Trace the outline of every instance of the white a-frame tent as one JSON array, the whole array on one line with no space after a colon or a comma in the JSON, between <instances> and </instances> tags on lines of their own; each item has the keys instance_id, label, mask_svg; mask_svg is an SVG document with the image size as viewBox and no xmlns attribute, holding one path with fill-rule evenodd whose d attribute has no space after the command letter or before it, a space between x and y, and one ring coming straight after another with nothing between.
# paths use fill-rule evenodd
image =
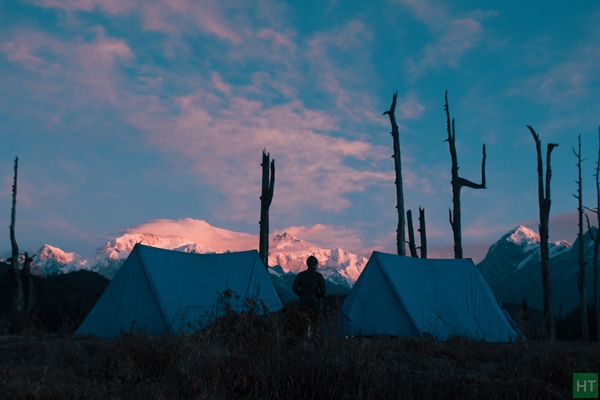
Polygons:
<instances>
[{"instance_id":1,"label":"white a-frame tent","mask_svg":"<svg viewBox=\"0 0 600 400\"><path fill-rule=\"evenodd\" d=\"M198 329L198 322L206 322L217 314L216 307L219 299L227 291L232 294L232 307L241 307L248 298L259 304L263 303L270 312L282 308L282 304L256 250L218 254L196 254L161 249L137 244L133 250L75 334L87 334L105 338L116 338L123 332L142 331L152 335L175 334ZM262 313L262 306L257 310Z\"/></svg>"},{"instance_id":2,"label":"white a-frame tent","mask_svg":"<svg viewBox=\"0 0 600 400\"><path fill-rule=\"evenodd\" d=\"M373 252L361 275L342 305L341 310L349 320L350 333L356 336L384 335L420 337L428 333L438 340L445 340L453 336L460 336L475 340L491 342L511 342L516 340L518 336L512 320L499 303L471 259L427 259L407 257L377 252Z\"/></svg>"}]
</instances>

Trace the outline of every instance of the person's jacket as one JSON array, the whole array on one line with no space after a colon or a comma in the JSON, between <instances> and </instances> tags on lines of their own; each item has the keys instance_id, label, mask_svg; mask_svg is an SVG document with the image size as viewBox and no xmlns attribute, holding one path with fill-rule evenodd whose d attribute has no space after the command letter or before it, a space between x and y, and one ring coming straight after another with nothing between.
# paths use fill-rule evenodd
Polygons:
<instances>
[{"instance_id":1,"label":"person's jacket","mask_svg":"<svg viewBox=\"0 0 600 400\"><path fill-rule=\"evenodd\" d=\"M300 303L312 303L316 302L318 298L323 298L327 290L323 276L313 268L308 268L308 269L299 273L295 279L292 288L294 292L300 299Z\"/></svg>"}]
</instances>

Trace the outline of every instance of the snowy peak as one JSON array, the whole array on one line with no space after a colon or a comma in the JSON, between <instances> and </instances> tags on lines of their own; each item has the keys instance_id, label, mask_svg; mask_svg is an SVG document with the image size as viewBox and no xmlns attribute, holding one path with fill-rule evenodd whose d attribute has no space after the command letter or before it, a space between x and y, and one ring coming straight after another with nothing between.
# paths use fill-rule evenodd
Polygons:
<instances>
[{"instance_id":1,"label":"snowy peak","mask_svg":"<svg viewBox=\"0 0 600 400\"><path fill-rule=\"evenodd\" d=\"M285 273L297 273L307 268L306 265L306 259L311 255L316 257L319 262L319 271L323 274L326 279L340 284L349 288L353 285L366 265L368 259L351 253L339 248L327 249L320 248L286 233L279 235L274 235L270 243L270 252L267 263L271 266L280 266Z\"/></svg>"},{"instance_id":2,"label":"snowy peak","mask_svg":"<svg viewBox=\"0 0 600 400\"><path fill-rule=\"evenodd\" d=\"M199 254L216 253L213 249L208 246L200 244L192 243L194 244L190 244L175 248L173 250L182 252L187 253L195 253Z\"/></svg>"},{"instance_id":3,"label":"snowy peak","mask_svg":"<svg viewBox=\"0 0 600 400\"><path fill-rule=\"evenodd\" d=\"M56 247L45 244L32 256L32 273L40 275L52 275L62 273L66 273L80 269L85 268L87 264L87 260L75 253L71 252L66 252Z\"/></svg>"},{"instance_id":4,"label":"snowy peak","mask_svg":"<svg viewBox=\"0 0 600 400\"><path fill-rule=\"evenodd\" d=\"M170 244L168 248L173 249L187 244L196 243L204 245L218 253L230 251L241 251L258 247L258 236L250 234L232 231L211 226L207 221L188 218L177 220L159 219L150 221L127 229L125 233L128 234L149 235L144 243L152 246L165 248L160 243L165 238L178 238L187 241L178 245ZM160 240L156 243L152 243L151 235Z\"/></svg>"},{"instance_id":5,"label":"snowy peak","mask_svg":"<svg viewBox=\"0 0 600 400\"><path fill-rule=\"evenodd\" d=\"M284 251L295 251L306 250L313 246L312 245L286 232L280 234L276 234L271 236L269 246L272 252L273 251L279 252Z\"/></svg>"},{"instance_id":6,"label":"snowy peak","mask_svg":"<svg viewBox=\"0 0 600 400\"><path fill-rule=\"evenodd\" d=\"M537 233L530 229L522 225L508 232L507 234L503 236L501 240L505 240L520 246L531 246L539 244L541 240L539 235Z\"/></svg>"},{"instance_id":7,"label":"snowy peak","mask_svg":"<svg viewBox=\"0 0 600 400\"><path fill-rule=\"evenodd\" d=\"M490 248L485 258L477 266L480 271L488 283L504 281L509 277L526 266L538 261L540 257L540 236L532 230L524 226L520 225L505 234L495 243ZM556 246L550 244L551 249ZM559 248L564 250L564 246ZM557 246L555 250L560 250Z\"/></svg>"},{"instance_id":8,"label":"snowy peak","mask_svg":"<svg viewBox=\"0 0 600 400\"><path fill-rule=\"evenodd\" d=\"M539 248L539 244L541 243L541 238L537 233L530 229L521 225L505 234L501 239L525 248L526 251L531 250L534 248ZM571 247L570 243L564 240L554 242L549 242L549 246L552 251L559 253L567 250Z\"/></svg>"},{"instance_id":9,"label":"snowy peak","mask_svg":"<svg viewBox=\"0 0 600 400\"><path fill-rule=\"evenodd\" d=\"M172 250L190 245L194 245L195 243L186 239L175 237L160 237L152 234L132 233L127 233L122 236L109 241L104 247L98 250L97 257L107 257L114 260L126 258L133 249L136 244L143 244L149 246Z\"/></svg>"},{"instance_id":10,"label":"snowy peak","mask_svg":"<svg viewBox=\"0 0 600 400\"><path fill-rule=\"evenodd\" d=\"M45 243L37 252L34 257L34 261L41 262L56 261L64 264L68 264L72 262L75 258L79 257L77 254L72 252L68 253L56 247L51 246Z\"/></svg>"},{"instance_id":11,"label":"snowy peak","mask_svg":"<svg viewBox=\"0 0 600 400\"><path fill-rule=\"evenodd\" d=\"M572 247L570 243L566 241L562 240L561 241L553 242L554 243L549 243L549 254L550 258L554 257L569 250Z\"/></svg>"},{"instance_id":12,"label":"snowy peak","mask_svg":"<svg viewBox=\"0 0 600 400\"><path fill-rule=\"evenodd\" d=\"M45 275L70 272L77 269L87 269L98 273L110 279L114 277L137 243L153 247L190 253L222 253L230 251L241 251L258 248L259 236L214 227L205 221L188 218L178 220L157 219L129 228L119 237L115 237L97 250L95 256L87 260L74 253L67 253L53 246L45 245L35 254L31 269ZM338 248L321 248L283 231L270 235L268 264L276 269L281 274L296 273L306 269L306 259L313 254L319 261L319 269L327 280L350 289L367 263L368 259Z\"/></svg>"},{"instance_id":13,"label":"snowy peak","mask_svg":"<svg viewBox=\"0 0 600 400\"><path fill-rule=\"evenodd\" d=\"M111 279L116 273L137 243L154 247L191 253L219 253L252 249L258 245L258 236L216 228L201 220L185 219L176 221L164 220L155 220L138 227L128 229L125 234L108 242L104 247L99 249L94 259L90 261L91 269ZM280 266L283 274L296 273L306 269L306 258L311 255L317 256L320 263L320 269L327 280L350 288L358 278L368 260L339 248L323 249L294 236L288 232L284 232L270 235L268 265L273 266ZM142 229L146 232L135 232L134 229ZM148 233L152 229L157 233Z\"/></svg>"}]
</instances>

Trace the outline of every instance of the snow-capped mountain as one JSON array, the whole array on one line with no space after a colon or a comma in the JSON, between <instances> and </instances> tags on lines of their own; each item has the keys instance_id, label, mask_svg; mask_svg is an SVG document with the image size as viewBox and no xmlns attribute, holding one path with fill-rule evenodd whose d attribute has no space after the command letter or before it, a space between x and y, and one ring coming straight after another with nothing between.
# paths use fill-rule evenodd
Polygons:
<instances>
[{"instance_id":1,"label":"snow-capped mountain","mask_svg":"<svg viewBox=\"0 0 600 400\"><path fill-rule=\"evenodd\" d=\"M96 255L88 259L74 253L68 253L49 245L44 245L39 250L29 249L29 254L33 257L32 270L35 274L45 275L60 274L82 269L91 270L112 279L137 243L172 250L199 253L218 253L256 248L258 244L258 236L213 227L204 221L185 219L176 221L158 220L129 229L121 236L114 238L98 249ZM483 261L476 265L500 301L516 303L526 296L530 306L542 309L542 292L540 258L540 237L536 232L522 225L508 232L492 245ZM305 262L308 256L313 255L319 260L319 271L325 276L331 293L346 293L353 285L366 265L368 259L339 248L324 249L287 233L270 235L269 273L278 292L289 301L295 298L290 289L296 274L306 268ZM572 247L567 241L549 242L555 313L564 315L576 306L579 298L576 277L578 269L578 240ZM585 236L586 277L588 295L592 295L593 259L593 248L588 232Z\"/></svg>"},{"instance_id":2,"label":"snow-capped mountain","mask_svg":"<svg viewBox=\"0 0 600 400\"><path fill-rule=\"evenodd\" d=\"M179 237L161 237L156 235L141 233L127 233L122 236L114 239L105 244L89 262L90 269L112 280L115 275L136 244L141 244L171 250L200 253L215 253L212 249L206 245L194 243L190 240Z\"/></svg>"},{"instance_id":3,"label":"snow-capped mountain","mask_svg":"<svg viewBox=\"0 0 600 400\"><path fill-rule=\"evenodd\" d=\"M477 266L495 294L501 301L515 303L519 303L523 298L527 298L529 305L536 308L543 309L540 251L540 239L538 234L527 228L521 226L504 235L498 242L491 246L485 258ZM555 313L565 315L579 304L579 294L577 282L577 273L579 269L578 256L579 239L572 245L565 241L549 243L552 288L553 294L553 308ZM593 244L588 233L584 234L586 269L586 286L587 294L590 298L592 294L593 260Z\"/></svg>"},{"instance_id":4,"label":"snow-capped mountain","mask_svg":"<svg viewBox=\"0 0 600 400\"><path fill-rule=\"evenodd\" d=\"M142 226L142 232L138 232L138 227L131 228L122 235L109 241L97 251L96 255L88 259L74 253L66 253L55 247L45 245L33 255L32 270L34 274L43 275L61 274L81 269L90 270L112 279L137 243L170 250L198 253L218 253L251 249L249 238L254 238L254 247L258 244L258 237L213 227L204 221L185 219L180 221L159 220L161 229L151 225L159 223L155 221ZM311 255L316 256L320 262L319 269L329 283L332 293L347 292L358 278L367 262L366 257L361 257L339 248L323 249L287 233L270 236L269 272L276 287L280 293L290 290L292 281L297 273L306 268L306 258Z\"/></svg>"},{"instance_id":5,"label":"snow-capped mountain","mask_svg":"<svg viewBox=\"0 0 600 400\"><path fill-rule=\"evenodd\" d=\"M477 266L481 273L491 286L494 284L505 280L519 270L529 263L535 262L540 260L540 236L532 230L523 226L519 226L504 235L495 243L490 248L486 256ZM549 242L550 257L553 257L565 251L569 251L570 245L566 240L553 243Z\"/></svg>"},{"instance_id":6,"label":"snow-capped mountain","mask_svg":"<svg viewBox=\"0 0 600 400\"><path fill-rule=\"evenodd\" d=\"M66 252L56 247L45 244L33 254L29 254L32 259L31 269L33 274L46 276L49 275L63 274L78 270L87 268L87 261L84 257L72 252Z\"/></svg>"},{"instance_id":7,"label":"snow-capped mountain","mask_svg":"<svg viewBox=\"0 0 600 400\"><path fill-rule=\"evenodd\" d=\"M270 251L268 262L270 266L280 266L285 273L291 272L296 274L306 268L306 259L311 255L315 256L319 261L319 270L327 280L351 288L354 284L367 263L368 259L364 257L358 256L340 248L326 249L319 248L305 241L287 233L279 235L271 235L269 243Z\"/></svg>"}]
</instances>

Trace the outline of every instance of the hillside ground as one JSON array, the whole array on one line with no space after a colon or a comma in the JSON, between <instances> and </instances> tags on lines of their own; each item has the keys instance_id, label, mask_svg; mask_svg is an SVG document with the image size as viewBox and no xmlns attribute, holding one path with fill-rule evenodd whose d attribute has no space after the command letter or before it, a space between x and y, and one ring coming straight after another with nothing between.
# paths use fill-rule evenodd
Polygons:
<instances>
[{"instance_id":1,"label":"hillside ground","mask_svg":"<svg viewBox=\"0 0 600 400\"><path fill-rule=\"evenodd\" d=\"M41 280L37 287L38 301L34 320L16 336L0 332L0 399L175 399L347 399L351 398L404 399L456 398L465 399L559 399L572 398L573 373L584 372L600 373L600 344L575 342L580 336L577 309L557 323L557 332L561 340L555 343L533 340L507 344L488 344L455 337L445 342L422 339L378 337L374 338L347 337L338 318L324 318L313 337L306 338L306 317L290 304L286 312L263 316L253 312L226 315L194 335L153 337L141 334L128 334L113 340L86 337L70 338L108 283L92 274L77 273ZM334 316L344 296L327 296L326 309ZM541 324L541 311L532 309L531 331L535 334ZM508 309L512 316L518 315L519 305L510 305ZM0 304L7 303L7 291L0 291ZM594 327L594 310L590 308L590 327ZM595 341L596 333L592 328L591 339Z\"/></svg>"},{"instance_id":2,"label":"hillside ground","mask_svg":"<svg viewBox=\"0 0 600 400\"><path fill-rule=\"evenodd\" d=\"M52 334L26 334L0 337L0 398L29 399L292 399L346 399L350 398L405 399L455 398L466 399L572 399L573 372L600 372L600 343L524 341L511 344L493 344L471 341L457 337L444 342L422 339L378 337L373 339L340 336L338 328L319 324L316 336L306 339L306 319L302 313L289 308L284 315L261 316L251 312L225 316L196 334L154 337L141 334L129 334L113 340Z\"/></svg>"}]
</instances>

